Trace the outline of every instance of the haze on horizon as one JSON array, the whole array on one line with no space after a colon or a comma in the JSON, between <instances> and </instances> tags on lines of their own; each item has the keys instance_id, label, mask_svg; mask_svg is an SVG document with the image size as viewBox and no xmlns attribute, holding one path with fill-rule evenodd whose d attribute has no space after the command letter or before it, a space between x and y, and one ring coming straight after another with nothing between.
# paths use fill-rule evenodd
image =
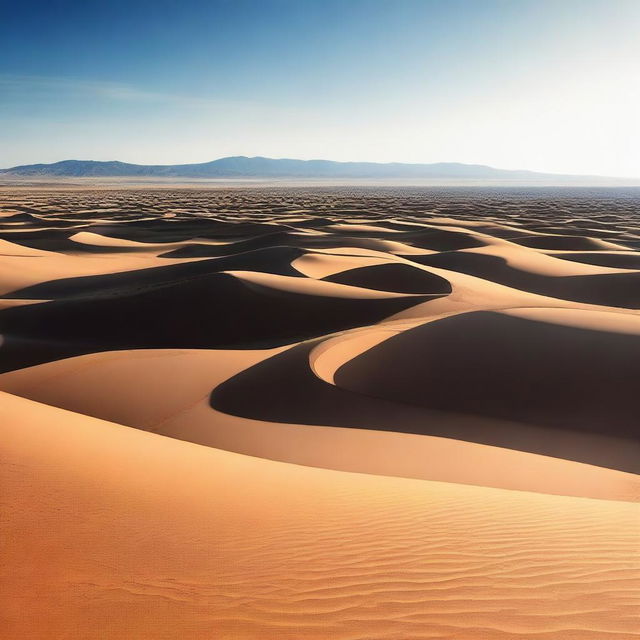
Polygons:
<instances>
[{"instance_id":1,"label":"haze on horizon","mask_svg":"<svg viewBox=\"0 0 640 640\"><path fill-rule=\"evenodd\" d=\"M68 159L116 160L144 164L196 163L236 155L355 161L423 163L451 161L554 173L640 177L640 82L640 3L635 0L350 0L203 0L42 1L4 5L0 33L0 167Z\"/></svg>"}]
</instances>

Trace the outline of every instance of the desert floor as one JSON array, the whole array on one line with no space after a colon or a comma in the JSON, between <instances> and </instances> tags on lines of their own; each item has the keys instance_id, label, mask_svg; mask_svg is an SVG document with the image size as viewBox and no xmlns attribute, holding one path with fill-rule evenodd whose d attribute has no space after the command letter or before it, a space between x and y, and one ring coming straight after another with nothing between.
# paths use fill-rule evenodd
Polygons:
<instances>
[{"instance_id":1,"label":"desert floor","mask_svg":"<svg viewBox=\"0 0 640 640\"><path fill-rule=\"evenodd\" d=\"M167 188L62 187L1 187L0 192L0 537L0 632L5 638L297 640L627 640L640 634L640 190L337 187Z\"/></svg>"}]
</instances>

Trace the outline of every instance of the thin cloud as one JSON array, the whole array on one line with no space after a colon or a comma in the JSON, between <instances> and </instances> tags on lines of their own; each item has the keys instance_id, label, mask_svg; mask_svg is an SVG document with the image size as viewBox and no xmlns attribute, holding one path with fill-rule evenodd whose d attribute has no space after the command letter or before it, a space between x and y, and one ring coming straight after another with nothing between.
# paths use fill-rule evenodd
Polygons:
<instances>
[{"instance_id":1,"label":"thin cloud","mask_svg":"<svg viewBox=\"0 0 640 640\"><path fill-rule=\"evenodd\" d=\"M96 81L65 77L50 77L30 75L16 75L0 74L0 94L6 98L17 97L22 97L26 94L49 94L100 98L119 102L138 103L170 104L184 107L203 108L212 108L229 105L231 101L214 98L201 97L146 90L129 84L107 81Z\"/></svg>"}]
</instances>

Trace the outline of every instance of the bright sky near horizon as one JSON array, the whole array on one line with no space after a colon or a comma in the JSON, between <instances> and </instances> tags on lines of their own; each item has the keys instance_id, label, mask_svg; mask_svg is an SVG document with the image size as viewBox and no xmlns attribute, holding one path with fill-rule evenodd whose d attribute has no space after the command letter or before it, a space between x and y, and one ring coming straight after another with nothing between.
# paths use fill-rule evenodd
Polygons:
<instances>
[{"instance_id":1,"label":"bright sky near horizon","mask_svg":"<svg viewBox=\"0 0 640 640\"><path fill-rule=\"evenodd\" d=\"M22 3L0 0L0 167L68 159L118 160L149 164L201 162L232 154L365 161L433 162L450 161L485 164L502 168L640 178L640 0L37 0Z\"/></svg>"}]
</instances>

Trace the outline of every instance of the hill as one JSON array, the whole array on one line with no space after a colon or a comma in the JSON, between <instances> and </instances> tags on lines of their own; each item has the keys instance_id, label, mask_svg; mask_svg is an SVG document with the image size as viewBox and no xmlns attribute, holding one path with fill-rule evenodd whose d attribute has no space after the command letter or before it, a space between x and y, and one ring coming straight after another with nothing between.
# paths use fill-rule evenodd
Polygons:
<instances>
[{"instance_id":1,"label":"hill","mask_svg":"<svg viewBox=\"0 0 640 640\"><path fill-rule=\"evenodd\" d=\"M504 170L482 165L447 162L426 164L354 162L341 162L322 160L275 159L263 157L234 156L196 164L156 165L142 165L113 161L67 160L50 164L23 165L0 170L0 174L11 176L104 177L215 178L269 178L380 179L464 180L554 183L558 181L585 181L587 176L566 176L518 170Z\"/></svg>"}]
</instances>

